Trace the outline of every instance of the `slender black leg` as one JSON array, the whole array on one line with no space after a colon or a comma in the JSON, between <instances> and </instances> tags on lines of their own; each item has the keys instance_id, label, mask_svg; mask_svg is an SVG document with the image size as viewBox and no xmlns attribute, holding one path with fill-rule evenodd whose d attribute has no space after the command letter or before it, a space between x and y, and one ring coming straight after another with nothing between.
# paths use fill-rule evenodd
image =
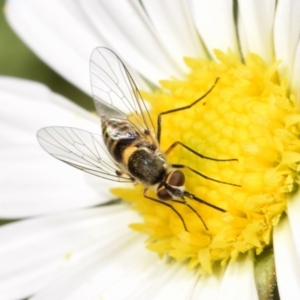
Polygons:
<instances>
[{"instance_id":1,"label":"slender black leg","mask_svg":"<svg viewBox=\"0 0 300 300\"><path fill-rule=\"evenodd\" d=\"M219 183L224 184L240 187L241 187L241 185L225 182L217 180L213 178L207 176L189 167L185 165L179 164L171 164L172 167L177 168L184 168L189 170L206 179L209 180Z\"/></svg>"},{"instance_id":2,"label":"slender black leg","mask_svg":"<svg viewBox=\"0 0 300 300\"><path fill-rule=\"evenodd\" d=\"M205 205L217 210L221 212L225 212L227 211L219 207L209 203L202 199L194 195L187 191L180 191L176 188L172 187L172 186L165 182L164 185L165 189L167 190L173 195L177 194L176 198L177 197L181 199L172 199L168 200L173 202L186 205L189 209L190 209L196 214L203 224L206 230L208 230L208 228L199 213L188 203L187 202L185 198L190 198L188 199L194 200ZM179 194L177 193L180 192Z\"/></svg>"},{"instance_id":3,"label":"slender black leg","mask_svg":"<svg viewBox=\"0 0 300 300\"><path fill-rule=\"evenodd\" d=\"M204 159L206 159L220 162L237 161L239 160L237 159L217 159L205 156L197 152L191 148L187 146L181 142L179 141L177 141L173 143L164 153L167 155L178 145L182 146L183 147L196 155Z\"/></svg>"},{"instance_id":4,"label":"slender black leg","mask_svg":"<svg viewBox=\"0 0 300 300\"><path fill-rule=\"evenodd\" d=\"M176 112L187 109L191 108L192 106L196 104L207 96L213 89L217 83L219 79L220 78L217 78L214 83L212 87L202 96L191 104L186 106L175 109L174 109L160 113L158 116L157 121L157 139L160 144L161 133L162 115L164 115Z\"/></svg>"},{"instance_id":5,"label":"slender black leg","mask_svg":"<svg viewBox=\"0 0 300 300\"><path fill-rule=\"evenodd\" d=\"M183 201L172 199L171 201L182 204L186 205L190 209L196 214L203 224L206 230L208 230L208 228L205 223L204 221L198 212L190 205L185 201L185 198ZM205 201L204 202L206 205Z\"/></svg>"},{"instance_id":6,"label":"slender black leg","mask_svg":"<svg viewBox=\"0 0 300 300\"><path fill-rule=\"evenodd\" d=\"M146 188L144 191L144 196L145 198L156 202L164 205L172 209L177 215L180 218L185 229L185 231L188 231L184 220L178 211L171 205L162 200L157 199L150 197L146 194L147 192ZM183 197L183 200L179 200L173 199L167 200L173 202L185 205L190 209L196 214L203 224L206 230L208 230L208 228L200 215L191 205L187 203L185 199ZM196 201L207 205L220 211L225 212L224 210L220 208L208 203L201 199L196 197L193 195L187 192L183 192L187 195L186 196L193 200L197 200Z\"/></svg>"},{"instance_id":7,"label":"slender black leg","mask_svg":"<svg viewBox=\"0 0 300 300\"><path fill-rule=\"evenodd\" d=\"M147 198L148 199L164 205L168 207L174 211L180 219L181 220L184 227L185 231L189 231L188 230L187 228L184 220L180 213L171 205L170 204L158 199L153 198L148 196L147 193L147 189L145 189L143 194L145 198ZM176 202L178 201L173 201L175 202ZM170 200L172 201L174 200Z\"/></svg>"}]
</instances>

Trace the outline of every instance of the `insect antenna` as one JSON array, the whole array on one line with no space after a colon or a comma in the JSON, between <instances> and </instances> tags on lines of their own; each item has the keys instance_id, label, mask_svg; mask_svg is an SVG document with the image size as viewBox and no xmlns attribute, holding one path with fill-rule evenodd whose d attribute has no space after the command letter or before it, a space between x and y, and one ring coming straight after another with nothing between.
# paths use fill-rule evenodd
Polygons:
<instances>
[{"instance_id":1,"label":"insect antenna","mask_svg":"<svg viewBox=\"0 0 300 300\"><path fill-rule=\"evenodd\" d=\"M219 207L209 203L202 199L197 197L194 195L186 191L183 191L184 198L185 197L186 197L192 200L194 200L198 202L206 205L217 210L222 212L226 212L227 211Z\"/></svg>"}]
</instances>

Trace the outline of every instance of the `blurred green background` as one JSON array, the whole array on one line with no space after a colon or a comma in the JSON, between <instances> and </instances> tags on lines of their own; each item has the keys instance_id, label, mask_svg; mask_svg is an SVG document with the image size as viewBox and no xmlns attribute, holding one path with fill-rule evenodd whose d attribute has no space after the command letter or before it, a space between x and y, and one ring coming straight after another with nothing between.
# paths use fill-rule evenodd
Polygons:
<instances>
[{"instance_id":1,"label":"blurred green background","mask_svg":"<svg viewBox=\"0 0 300 300\"><path fill-rule=\"evenodd\" d=\"M51 90L68 98L83 107L89 110L93 110L93 104L91 98L75 87L52 70L39 59L19 38L12 30L6 21L3 10L5 2L4 0L0 0L1 11L0 18L0 77L1 75L23 78L40 82L48 86Z\"/></svg>"}]
</instances>

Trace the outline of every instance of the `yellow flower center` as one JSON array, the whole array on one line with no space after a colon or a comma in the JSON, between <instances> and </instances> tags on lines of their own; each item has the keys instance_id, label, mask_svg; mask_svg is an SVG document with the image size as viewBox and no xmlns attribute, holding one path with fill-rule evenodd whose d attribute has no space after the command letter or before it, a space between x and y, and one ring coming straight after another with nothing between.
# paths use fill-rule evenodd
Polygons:
<instances>
[{"instance_id":1,"label":"yellow flower center","mask_svg":"<svg viewBox=\"0 0 300 300\"><path fill-rule=\"evenodd\" d=\"M161 148L164 152L174 141L179 141L205 156L218 159L235 159L239 161L221 162L203 159L178 145L168 156L168 162L186 165L211 178L224 182L241 185L240 187L215 182L204 178L188 170L184 170L186 180L185 189L200 198L227 211L222 212L193 200L186 200L200 215L208 229L204 225L196 214L185 205L169 202L181 215L188 229L186 232L179 217L168 207L144 198L142 193L143 187L137 186L132 189L115 189L113 193L133 203L136 210L140 211L145 221L141 224L131 224L132 228L149 235L147 242L147 248L163 255L167 254L179 261L188 261L190 269L199 266L206 272L211 273L213 264L218 262L222 265L241 254L253 249L258 255L271 241L272 227L277 224L286 207L287 195L296 189L296 174L299 170L300 153L299 126L300 114L295 105L294 97L288 94L286 87L279 81L277 74L277 63L267 66L259 56L250 53L244 63L230 53L226 54L216 50L218 62L201 59L184 59L192 72L183 80L174 79L161 82L161 89L152 93L143 93L143 97L152 104L151 115L155 121L160 112L188 105L210 90L217 77L218 82L210 94L192 108L163 116L162 125Z\"/></svg>"}]
</instances>

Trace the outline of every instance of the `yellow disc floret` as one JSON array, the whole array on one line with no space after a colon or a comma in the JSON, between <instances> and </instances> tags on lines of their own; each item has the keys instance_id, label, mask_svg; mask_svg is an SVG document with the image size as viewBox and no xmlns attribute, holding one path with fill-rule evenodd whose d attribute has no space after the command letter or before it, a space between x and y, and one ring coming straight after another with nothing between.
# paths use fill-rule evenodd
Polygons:
<instances>
[{"instance_id":1,"label":"yellow disc floret","mask_svg":"<svg viewBox=\"0 0 300 300\"><path fill-rule=\"evenodd\" d=\"M143 97L152 104L151 115L155 121L160 112L189 105L208 91L218 77L220 79L210 94L190 109L162 116L161 150L166 150L174 141L180 141L205 156L218 159L237 159L237 161L221 162L203 159L178 145L168 156L168 163L184 164L211 178L228 183L240 185L240 187L214 182L189 171L184 171L186 179L185 190L210 203L223 209L227 212L222 212L192 200L186 200L201 216L208 229L207 231L198 216L185 205L169 202L180 213L189 231L185 230L179 217L167 207L143 197L143 187L137 186L132 189L115 189L114 193L134 204L134 208L140 212L144 220L143 224L132 224L131 228L149 234L146 247L162 255L166 254L180 261L188 261L190 268L201 266L206 272L211 273L213 264L219 261L223 266L229 259L234 259L240 254L254 249L257 255L271 242L272 229L278 222L281 215L286 210L286 202L289 194L297 189L297 180L296 175L299 170L300 154L299 126L300 113L296 108L294 98L279 80L277 74L277 63L267 66L259 56L250 53L244 63L230 53L226 54L216 50L218 61L188 58L184 59L192 72L183 80L176 79L161 81L161 89L152 93L143 93Z\"/></svg>"}]
</instances>

